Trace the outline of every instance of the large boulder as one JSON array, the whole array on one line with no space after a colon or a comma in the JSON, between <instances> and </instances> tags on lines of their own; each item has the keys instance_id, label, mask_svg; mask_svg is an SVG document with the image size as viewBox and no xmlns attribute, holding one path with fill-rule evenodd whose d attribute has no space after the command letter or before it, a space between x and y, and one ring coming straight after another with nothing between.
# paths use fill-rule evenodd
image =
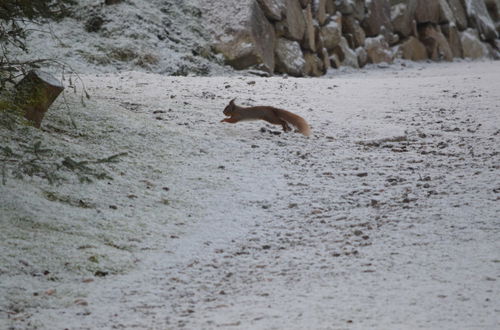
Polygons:
<instances>
[{"instance_id":1,"label":"large boulder","mask_svg":"<svg viewBox=\"0 0 500 330\"><path fill-rule=\"evenodd\" d=\"M416 1L411 1L407 3L400 3L391 7L391 22L393 27L393 31L403 38L410 36L413 32L413 25Z\"/></svg>"},{"instance_id":2,"label":"large boulder","mask_svg":"<svg viewBox=\"0 0 500 330\"><path fill-rule=\"evenodd\" d=\"M279 21L283 19L285 15L285 0L256 0L259 4L267 17L271 20L275 21Z\"/></svg>"},{"instance_id":3,"label":"large boulder","mask_svg":"<svg viewBox=\"0 0 500 330\"><path fill-rule=\"evenodd\" d=\"M447 0L437 0L439 5L439 23L442 24L452 23L455 24L456 22L453 12L448 3Z\"/></svg>"},{"instance_id":4,"label":"large boulder","mask_svg":"<svg viewBox=\"0 0 500 330\"><path fill-rule=\"evenodd\" d=\"M216 41L214 45L215 50L223 55L227 63L237 69L245 69L253 66L257 66L266 71L273 72L275 64L274 57L275 32L273 26L267 19L263 11L255 1L242 1L237 7L230 10L237 10L238 22L229 20L223 23L219 22L219 31L214 32Z\"/></svg>"},{"instance_id":5,"label":"large boulder","mask_svg":"<svg viewBox=\"0 0 500 330\"><path fill-rule=\"evenodd\" d=\"M485 3L489 13L495 25L497 33L500 35L500 0L485 0ZM493 44L500 42L498 39ZM499 49L498 46L494 46L498 49ZM494 54L497 55L499 54Z\"/></svg>"},{"instance_id":6,"label":"large boulder","mask_svg":"<svg viewBox=\"0 0 500 330\"><path fill-rule=\"evenodd\" d=\"M327 25L321 27L320 32L321 38L323 42L324 47L328 50L332 50L337 47L340 42L342 35L342 31L341 18L339 15L334 17Z\"/></svg>"},{"instance_id":7,"label":"large boulder","mask_svg":"<svg viewBox=\"0 0 500 330\"><path fill-rule=\"evenodd\" d=\"M415 37L411 36L408 40L404 41L399 47L400 56L404 59L415 61L422 61L428 59L427 50L425 46Z\"/></svg>"},{"instance_id":8,"label":"large boulder","mask_svg":"<svg viewBox=\"0 0 500 330\"><path fill-rule=\"evenodd\" d=\"M302 52L299 44L297 41L293 41L283 38L279 38L276 43L275 53L276 57L276 72L280 73L284 73L288 74L292 76L303 76L305 71L305 67L306 63Z\"/></svg>"},{"instance_id":9,"label":"large boulder","mask_svg":"<svg viewBox=\"0 0 500 330\"><path fill-rule=\"evenodd\" d=\"M278 36L284 36L289 39L299 41L299 42L303 40L306 29L306 21L299 0L285 0L286 7L285 14L286 18L282 21L275 24Z\"/></svg>"},{"instance_id":10,"label":"large boulder","mask_svg":"<svg viewBox=\"0 0 500 330\"><path fill-rule=\"evenodd\" d=\"M431 24L425 24L420 26L419 27L419 32L420 40L425 46L427 50L427 53L430 59L436 61L440 60L453 61L453 54L450 47L448 42L442 33L435 25Z\"/></svg>"},{"instance_id":11,"label":"large boulder","mask_svg":"<svg viewBox=\"0 0 500 330\"><path fill-rule=\"evenodd\" d=\"M490 15L490 16L497 26L497 32L500 32L500 30L498 30L498 28L500 21L500 0L484 0L488 11Z\"/></svg>"},{"instance_id":12,"label":"large boulder","mask_svg":"<svg viewBox=\"0 0 500 330\"><path fill-rule=\"evenodd\" d=\"M326 48L322 48L319 53L319 56L323 63L324 70L325 72L332 67L331 66L331 65L328 52Z\"/></svg>"},{"instance_id":13,"label":"large boulder","mask_svg":"<svg viewBox=\"0 0 500 330\"><path fill-rule=\"evenodd\" d=\"M467 16L465 10L463 6L463 0L448 0L448 3L451 10L456 21L457 28L461 31L466 29L468 25L468 21Z\"/></svg>"},{"instance_id":14,"label":"large boulder","mask_svg":"<svg viewBox=\"0 0 500 330\"><path fill-rule=\"evenodd\" d=\"M419 24L428 23L435 23L433 24L442 23L455 23L456 19L455 18L454 11L450 6L448 0L409 0L409 2L416 2L415 15L416 20Z\"/></svg>"},{"instance_id":15,"label":"large boulder","mask_svg":"<svg viewBox=\"0 0 500 330\"><path fill-rule=\"evenodd\" d=\"M487 41L494 41L498 36L495 25L492 20L489 14L486 6L484 1L480 0L465 0L465 5L467 14L473 27L474 27L478 30L480 38Z\"/></svg>"},{"instance_id":16,"label":"large boulder","mask_svg":"<svg viewBox=\"0 0 500 330\"><path fill-rule=\"evenodd\" d=\"M393 55L389 47L389 45L383 36L380 36L372 38L366 38L365 43L365 47L367 54L368 59L368 63L379 63L383 62L387 63L391 63L393 59Z\"/></svg>"},{"instance_id":17,"label":"large boulder","mask_svg":"<svg viewBox=\"0 0 500 330\"><path fill-rule=\"evenodd\" d=\"M315 23L313 17L311 5L309 4L304 11L304 15L306 26L304 37L302 44L303 48L307 49L315 53L317 49L315 35Z\"/></svg>"},{"instance_id":18,"label":"large boulder","mask_svg":"<svg viewBox=\"0 0 500 330\"><path fill-rule=\"evenodd\" d=\"M347 33L351 36L353 45L352 45L354 49L358 47L363 46L365 41L366 36L364 31L361 27L357 19L352 15L342 16L342 26L344 37Z\"/></svg>"},{"instance_id":19,"label":"large boulder","mask_svg":"<svg viewBox=\"0 0 500 330\"><path fill-rule=\"evenodd\" d=\"M441 30L443 34L446 38L448 42L454 58L458 57L459 58L463 57L463 50L460 38L459 32L456 25L454 24L443 24L445 25L441 25Z\"/></svg>"},{"instance_id":20,"label":"large boulder","mask_svg":"<svg viewBox=\"0 0 500 330\"><path fill-rule=\"evenodd\" d=\"M306 75L316 77L323 75L326 72L323 61L319 58L317 54L306 51L304 54L305 63L305 71Z\"/></svg>"},{"instance_id":21,"label":"large boulder","mask_svg":"<svg viewBox=\"0 0 500 330\"><path fill-rule=\"evenodd\" d=\"M316 2L318 3L317 4L315 8L314 7L315 17L320 25L324 25L327 21L328 16L327 9L327 0L320 0Z\"/></svg>"},{"instance_id":22,"label":"large boulder","mask_svg":"<svg viewBox=\"0 0 500 330\"><path fill-rule=\"evenodd\" d=\"M463 50L463 56L466 58L477 59L487 57L489 54L489 50L487 46L483 43L481 41L478 34L477 30L470 28L460 33L460 39L462 44Z\"/></svg>"},{"instance_id":23,"label":"large boulder","mask_svg":"<svg viewBox=\"0 0 500 330\"><path fill-rule=\"evenodd\" d=\"M368 55L366 51L363 47L359 47L355 49L355 52L357 56L358 62L359 67L361 68L365 66L368 62Z\"/></svg>"},{"instance_id":24,"label":"large boulder","mask_svg":"<svg viewBox=\"0 0 500 330\"><path fill-rule=\"evenodd\" d=\"M382 33L386 38L390 38L392 33L391 14L391 9L389 0L372 0L367 3L367 11L364 20L362 21L362 25L365 31L367 37L375 37Z\"/></svg>"},{"instance_id":25,"label":"large boulder","mask_svg":"<svg viewBox=\"0 0 500 330\"><path fill-rule=\"evenodd\" d=\"M345 66L349 66L355 68L359 68L359 65L357 56L356 52L349 47L347 40L343 37L341 37L340 41L337 47L335 48L334 52L337 56L340 61L341 65ZM335 68L335 65L332 61L332 66L333 64Z\"/></svg>"},{"instance_id":26,"label":"large boulder","mask_svg":"<svg viewBox=\"0 0 500 330\"><path fill-rule=\"evenodd\" d=\"M435 24L439 23L440 13L440 7L439 0L416 0L416 4L415 17L417 23L435 23Z\"/></svg>"}]
</instances>

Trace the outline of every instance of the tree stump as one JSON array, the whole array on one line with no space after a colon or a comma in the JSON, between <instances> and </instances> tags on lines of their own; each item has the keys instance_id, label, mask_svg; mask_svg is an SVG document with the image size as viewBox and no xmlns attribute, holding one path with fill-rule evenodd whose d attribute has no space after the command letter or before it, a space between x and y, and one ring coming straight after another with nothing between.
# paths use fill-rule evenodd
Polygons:
<instances>
[{"instance_id":1,"label":"tree stump","mask_svg":"<svg viewBox=\"0 0 500 330\"><path fill-rule=\"evenodd\" d=\"M25 118L33 122L35 127L40 128L44 116L50 106L64 89L62 83L50 74L39 70L32 70L14 87L16 88L15 103L24 113Z\"/></svg>"}]
</instances>

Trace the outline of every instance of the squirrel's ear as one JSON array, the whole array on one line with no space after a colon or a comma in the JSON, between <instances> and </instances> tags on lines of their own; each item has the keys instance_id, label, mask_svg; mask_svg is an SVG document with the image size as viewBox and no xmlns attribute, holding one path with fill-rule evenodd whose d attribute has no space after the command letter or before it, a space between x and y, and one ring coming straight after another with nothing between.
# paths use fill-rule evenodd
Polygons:
<instances>
[{"instance_id":1,"label":"squirrel's ear","mask_svg":"<svg viewBox=\"0 0 500 330\"><path fill-rule=\"evenodd\" d=\"M230 104L234 104L234 101L237 99L235 98L231 100L230 103Z\"/></svg>"}]
</instances>

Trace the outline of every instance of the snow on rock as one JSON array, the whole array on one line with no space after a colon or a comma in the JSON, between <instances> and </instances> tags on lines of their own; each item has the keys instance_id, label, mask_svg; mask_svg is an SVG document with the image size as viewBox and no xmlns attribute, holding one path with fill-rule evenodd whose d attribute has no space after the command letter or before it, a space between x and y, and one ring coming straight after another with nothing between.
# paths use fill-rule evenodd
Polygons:
<instances>
[{"instance_id":1,"label":"snow on rock","mask_svg":"<svg viewBox=\"0 0 500 330\"><path fill-rule=\"evenodd\" d=\"M362 21L362 25L365 30L366 36L371 37L375 37L380 34L383 34L388 41L390 35L392 31L391 14L391 8L389 0L374 0L366 4L366 14L364 20Z\"/></svg>"},{"instance_id":2,"label":"snow on rock","mask_svg":"<svg viewBox=\"0 0 500 330\"><path fill-rule=\"evenodd\" d=\"M278 35L283 36L289 39L301 42L304 37L306 29L306 22L304 14L298 0L286 0L286 5L285 20L276 23L276 30Z\"/></svg>"},{"instance_id":3,"label":"snow on rock","mask_svg":"<svg viewBox=\"0 0 500 330\"><path fill-rule=\"evenodd\" d=\"M387 63L391 63L393 59L393 55L391 51L387 42L383 36L379 36L375 38L366 38L364 45L367 53L369 63L379 63L383 62Z\"/></svg>"},{"instance_id":4,"label":"snow on rock","mask_svg":"<svg viewBox=\"0 0 500 330\"><path fill-rule=\"evenodd\" d=\"M498 36L495 25L492 20L489 14L484 1L470 0L466 0L465 3L467 14L471 20L473 25L479 32L480 38L483 40L490 41L495 40Z\"/></svg>"},{"instance_id":5,"label":"snow on rock","mask_svg":"<svg viewBox=\"0 0 500 330\"><path fill-rule=\"evenodd\" d=\"M257 2L261 7L267 17L271 20L278 21L282 20L285 14L285 0L256 0Z\"/></svg>"},{"instance_id":6,"label":"snow on rock","mask_svg":"<svg viewBox=\"0 0 500 330\"><path fill-rule=\"evenodd\" d=\"M359 65L357 55L355 51L350 48L347 41L345 37L341 37L340 40L339 45L336 47L335 52L339 57L341 59L342 65L354 68L359 68ZM371 38L367 38L366 40L370 39Z\"/></svg>"},{"instance_id":7,"label":"snow on rock","mask_svg":"<svg viewBox=\"0 0 500 330\"><path fill-rule=\"evenodd\" d=\"M278 72L283 73L289 74L293 76L302 76L304 72L305 60L299 44L297 41L293 41L282 38L279 38L277 42L275 53L276 53L276 68Z\"/></svg>"},{"instance_id":8,"label":"snow on rock","mask_svg":"<svg viewBox=\"0 0 500 330\"><path fill-rule=\"evenodd\" d=\"M405 3L400 3L395 5L391 7L391 21L393 28L394 32L397 33L403 37L409 37L413 32L413 19L415 12L415 8L416 2L412 1L407 4Z\"/></svg>"},{"instance_id":9,"label":"snow on rock","mask_svg":"<svg viewBox=\"0 0 500 330\"><path fill-rule=\"evenodd\" d=\"M462 0L448 0L448 3L450 8L453 13L454 18L455 16L457 26L460 31L465 30L468 26L468 21L466 13Z\"/></svg>"},{"instance_id":10,"label":"snow on rock","mask_svg":"<svg viewBox=\"0 0 500 330\"><path fill-rule=\"evenodd\" d=\"M215 46L216 51L224 55L226 62L237 69L246 69L253 66L257 66L265 71L272 73L275 67L274 56L275 34L272 24L269 22L259 4L254 0L246 0L244 1L239 1L233 5L229 5L225 2L217 1L206 1L200 2L199 6L203 9L204 14L203 19L207 28L215 38Z\"/></svg>"},{"instance_id":11,"label":"snow on rock","mask_svg":"<svg viewBox=\"0 0 500 330\"><path fill-rule=\"evenodd\" d=\"M342 27L341 23L342 17L338 15L327 24L321 28L320 33L321 33L324 46L327 50L332 50L339 45L342 35Z\"/></svg>"},{"instance_id":12,"label":"snow on rock","mask_svg":"<svg viewBox=\"0 0 500 330\"><path fill-rule=\"evenodd\" d=\"M463 56L466 58L475 59L486 58L489 53L487 46L481 42L478 31L470 28L460 33L460 40L463 47Z\"/></svg>"}]
</instances>

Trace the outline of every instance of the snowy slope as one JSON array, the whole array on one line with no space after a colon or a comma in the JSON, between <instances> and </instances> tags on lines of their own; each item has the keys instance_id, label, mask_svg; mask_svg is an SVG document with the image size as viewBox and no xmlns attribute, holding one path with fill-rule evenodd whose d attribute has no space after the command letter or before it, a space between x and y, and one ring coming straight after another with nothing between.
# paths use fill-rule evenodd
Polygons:
<instances>
[{"instance_id":1,"label":"snowy slope","mask_svg":"<svg viewBox=\"0 0 500 330\"><path fill-rule=\"evenodd\" d=\"M72 14L60 21L51 21L41 25L28 26L32 31L29 37L30 54L19 54L19 58L48 58L60 61L70 66L79 73L90 72L119 72L125 70L134 70L184 76L189 74L202 75L229 73L233 71L224 66L221 58L213 54L210 48L211 41L202 19L203 13L198 4L192 1L176 0L126 1L115 5L105 6L102 1L92 0L78 0L76 6L72 7Z\"/></svg>"},{"instance_id":2,"label":"snowy slope","mask_svg":"<svg viewBox=\"0 0 500 330\"><path fill-rule=\"evenodd\" d=\"M8 174L5 185L0 185L0 328L79 329L139 328L146 329L333 329L496 329L499 324L499 248L500 210L498 203L500 95L497 86L500 70L495 62L419 64L411 68L401 66L316 79L300 79L233 77L174 77L136 72L83 75L92 98L83 108L78 94L67 93L70 113L61 102L50 110L42 131L26 128L0 130L0 145L18 148L20 141L39 140L51 151L48 159L94 160L125 152L117 162L90 165L112 177L81 184L74 172L61 168L57 185L37 177L20 179ZM295 133L276 134L280 129L256 122L233 125L220 123L223 108L234 96L243 105L269 104L296 112L308 120L314 133L309 139ZM71 128L69 113L78 127Z\"/></svg>"}]
</instances>

